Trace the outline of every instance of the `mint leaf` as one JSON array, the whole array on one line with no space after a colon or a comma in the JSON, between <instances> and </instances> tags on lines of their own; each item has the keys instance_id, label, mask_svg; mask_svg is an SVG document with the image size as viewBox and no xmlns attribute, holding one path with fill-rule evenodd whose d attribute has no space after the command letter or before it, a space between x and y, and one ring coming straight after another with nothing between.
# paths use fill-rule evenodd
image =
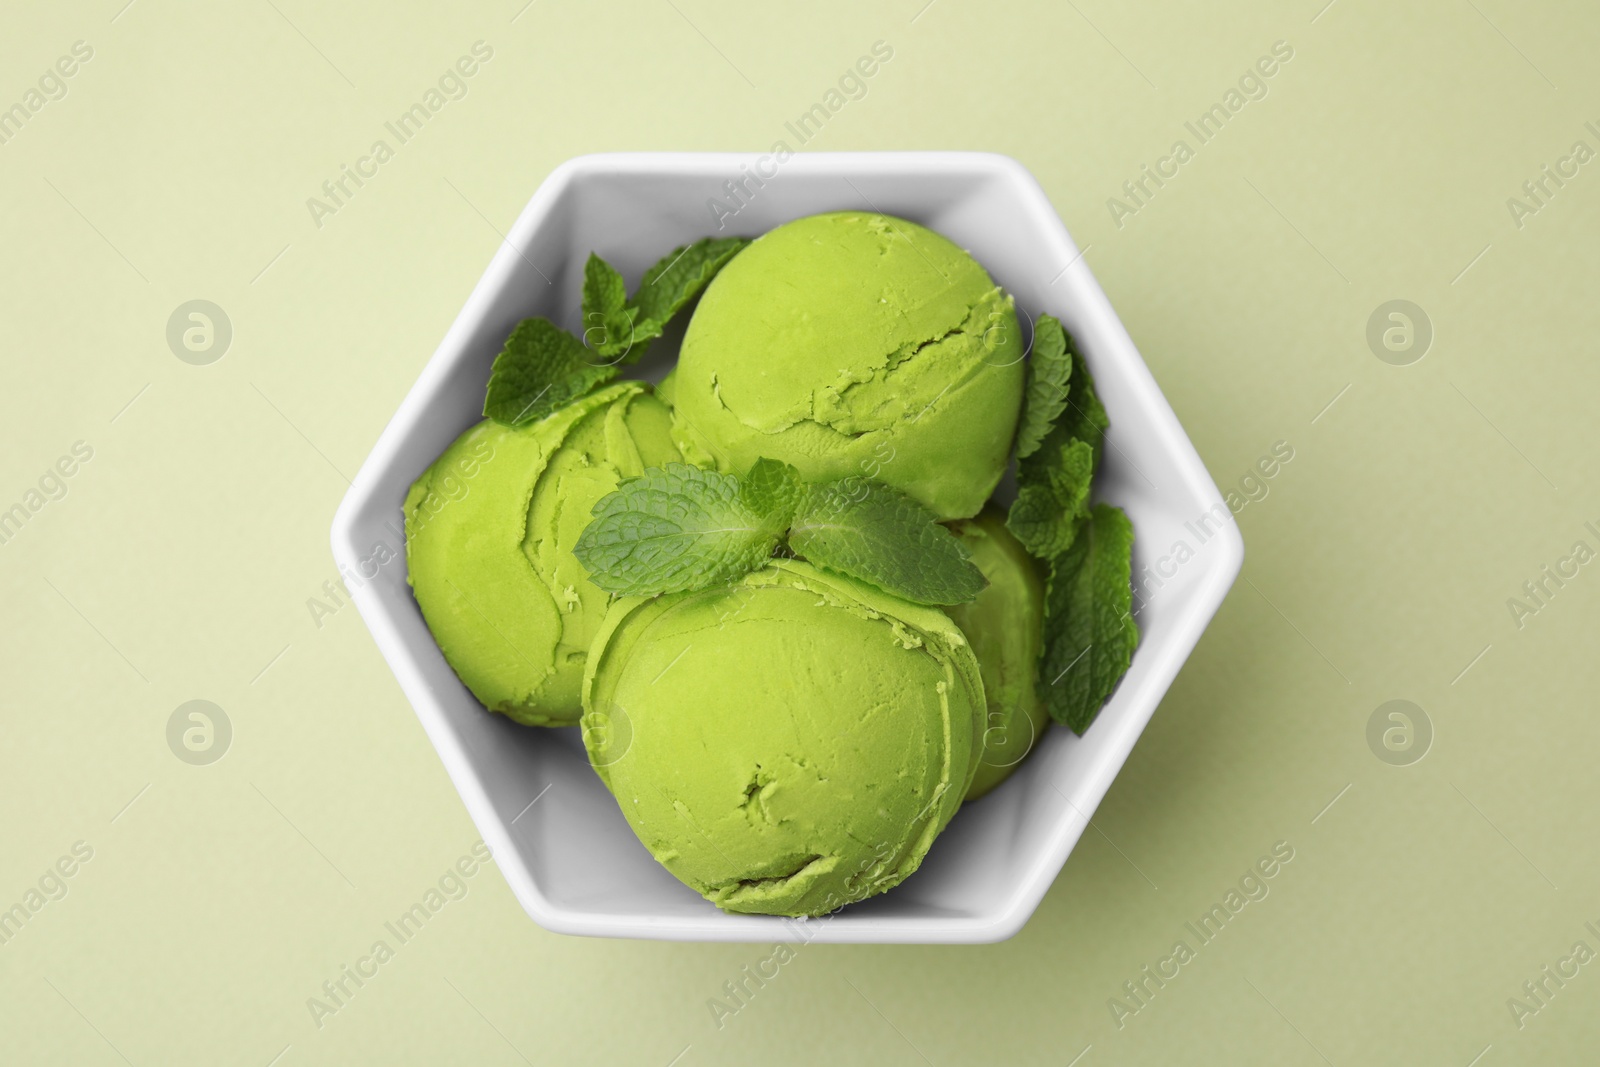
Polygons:
<instances>
[{"instance_id":1,"label":"mint leaf","mask_svg":"<svg viewBox=\"0 0 1600 1067\"><path fill-rule=\"evenodd\" d=\"M632 354L634 359L643 352L643 343L660 335L672 317L696 296L725 264L748 243L747 238L706 238L675 250L648 270L627 306L635 312L633 341L638 346Z\"/></svg>"},{"instance_id":2,"label":"mint leaf","mask_svg":"<svg viewBox=\"0 0 1600 1067\"><path fill-rule=\"evenodd\" d=\"M1066 353L1070 358L1069 387L1055 421L1036 450L1018 461L1018 495L1007 516L1007 526L1033 555L1047 562L1069 546L1078 528L1078 520L1088 512L1088 500L1094 472L1098 465L1109 420L1081 355L1068 343Z\"/></svg>"},{"instance_id":3,"label":"mint leaf","mask_svg":"<svg viewBox=\"0 0 1600 1067\"><path fill-rule=\"evenodd\" d=\"M627 301L626 287L623 277L602 258L591 252L585 266L582 296L582 310L585 324L593 317L603 319L622 311Z\"/></svg>"},{"instance_id":4,"label":"mint leaf","mask_svg":"<svg viewBox=\"0 0 1600 1067\"><path fill-rule=\"evenodd\" d=\"M1058 421L1054 432L1063 432L1075 439L1089 442L1093 447L1096 465L1103 450L1105 432L1109 429L1109 417L1099 398L1083 357L1076 349L1071 349L1072 369L1066 407Z\"/></svg>"},{"instance_id":5,"label":"mint leaf","mask_svg":"<svg viewBox=\"0 0 1600 1067\"><path fill-rule=\"evenodd\" d=\"M610 593L649 595L706 588L721 582L732 582L763 565L775 549L788 518L756 512L741 497L738 477L679 463L672 463L624 481L594 506L593 519L575 545L574 554L597 587Z\"/></svg>"},{"instance_id":6,"label":"mint leaf","mask_svg":"<svg viewBox=\"0 0 1600 1067\"><path fill-rule=\"evenodd\" d=\"M1132 525L1120 509L1100 503L1082 520L1069 548L1051 562L1046 594L1043 650L1039 675L1041 692L1052 717L1082 735L1127 671L1138 639L1137 627L1131 616L1131 553L1133 537Z\"/></svg>"},{"instance_id":7,"label":"mint leaf","mask_svg":"<svg viewBox=\"0 0 1600 1067\"><path fill-rule=\"evenodd\" d=\"M885 591L920 604L950 605L972 600L987 584L962 542L938 521L934 514L899 491L855 477L810 488L789 534L790 549L820 568L873 584Z\"/></svg>"},{"instance_id":8,"label":"mint leaf","mask_svg":"<svg viewBox=\"0 0 1600 1067\"><path fill-rule=\"evenodd\" d=\"M807 486L792 465L763 457L743 478L676 462L626 481L599 501L573 552L596 586L608 592L642 596L696 590L735 581L766 563L787 533L789 549L820 568L860 580L917 603L947 605L972 600L987 584L963 543L928 510L896 490L858 478Z\"/></svg>"},{"instance_id":9,"label":"mint leaf","mask_svg":"<svg viewBox=\"0 0 1600 1067\"><path fill-rule=\"evenodd\" d=\"M1064 552L1071 544L1076 533L1079 519L1087 512L1094 465L1093 449L1085 442L1073 441L1060 453L1058 465L1047 471L1048 479L1045 484L1029 484L1021 486L1006 519L1007 526L1032 556L1047 561Z\"/></svg>"},{"instance_id":10,"label":"mint leaf","mask_svg":"<svg viewBox=\"0 0 1600 1067\"><path fill-rule=\"evenodd\" d=\"M1082 735L1128 669L1139 634L1130 613L1132 528L1126 516L1112 505L1088 505L1093 476L1102 452L1109 420L1081 354L1055 320L1042 315L1038 324L1018 448L1018 492L1005 524L1030 553L1048 564L1043 650L1038 678L1051 717Z\"/></svg>"},{"instance_id":11,"label":"mint leaf","mask_svg":"<svg viewBox=\"0 0 1600 1067\"><path fill-rule=\"evenodd\" d=\"M636 343L634 320L637 311L626 306L626 287L622 276L598 255L591 253L585 265L582 301L584 331L583 342L603 357L626 356ZM621 362L614 358L609 362Z\"/></svg>"},{"instance_id":12,"label":"mint leaf","mask_svg":"<svg viewBox=\"0 0 1600 1067\"><path fill-rule=\"evenodd\" d=\"M753 512L768 517L781 528L786 529L793 523L805 491L798 470L790 464L761 457L740 482L739 493L741 502Z\"/></svg>"},{"instance_id":13,"label":"mint leaf","mask_svg":"<svg viewBox=\"0 0 1600 1067\"><path fill-rule=\"evenodd\" d=\"M1088 441L1074 440L1057 428L1038 453L1031 457L1032 470L1019 470L1018 493L1009 510L1006 520L1007 527L1033 556L1047 562L1067 549L1077 533L1079 522L1088 511L1088 503L1098 452Z\"/></svg>"},{"instance_id":14,"label":"mint leaf","mask_svg":"<svg viewBox=\"0 0 1600 1067\"><path fill-rule=\"evenodd\" d=\"M514 427L538 420L596 387L618 375L617 367L594 364L593 355L578 339L545 318L528 318L518 324L506 341L491 370L483 412L484 416Z\"/></svg>"},{"instance_id":15,"label":"mint leaf","mask_svg":"<svg viewBox=\"0 0 1600 1067\"><path fill-rule=\"evenodd\" d=\"M1029 360L1023 412L1019 426L1016 451L1019 458L1026 458L1038 450L1066 406L1068 398L1068 385L1074 368L1070 352L1070 341L1059 321L1048 315L1041 315L1036 322L1032 350Z\"/></svg>"},{"instance_id":16,"label":"mint leaf","mask_svg":"<svg viewBox=\"0 0 1600 1067\"><path fill-rule=\"evenodd\" d=\"M1090 444L1096 466L1103 448L1104 436L1109 426L1109 418L1097 395L1092 378L1081 355L1069 345L1068 353L1071 361L1067 395L1058 416L1036 451L1019 461L1019 484L1050 484L1060 481L1063 454L1074 440Z\"/></svg>"}]
</instances>

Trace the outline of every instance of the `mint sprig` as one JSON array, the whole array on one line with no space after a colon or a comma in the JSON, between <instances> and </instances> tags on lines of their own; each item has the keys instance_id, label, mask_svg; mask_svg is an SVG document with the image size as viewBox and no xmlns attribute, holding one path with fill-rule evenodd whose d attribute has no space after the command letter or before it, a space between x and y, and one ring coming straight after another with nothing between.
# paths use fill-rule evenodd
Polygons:
<instances>
[{"instance_id":1,"label":"mint sprig","mask_svg":"<svg viewBox=\"0 0 1600 1067\"><path fill-rule=\"evenodd\" d=\"M865 582L915 603L944 605L969 601L987 585L962 543L931 512L895 489L856 478L821 484L804 485L794 466L761 458L743 478L675 463L626 481L596 504L593 518L573 551L599 589L638 596L690 591L731 583L766 564L780 545L819 568Z\"/></svg>"},{"instance_id":2,"label":"mint sprig","mask_svg":"<svg viewBox=\"0 0 1600 1067\"><path fill-rule=\"evenodd\" d=\"M1047 561L1067 548L1077 527L1077 520L1087 513L1089 494L1109 421L1083 359L1058 322L1042 315L1035 336L1035 355L1040 354L1040 338L1060 334L1061 350L1053 359L1067 362L1066 391L1058 404L1052 401L1045 406L1054 410L1047 425L1032 428L1030 436L1043 430L1038 446L1018 460L1018 496L1008 513L1007 526L1033 555ZM1059 380L1059 371L1041 373L1052 381ZM1044 349L1047 356L1056 349L1053 341Z\"/></svg>"},{"instance_id":3,"label":"mint sprig","mask_svg":"<svg viewBox=\"0 0 1600 1067\"><path fill-rule=\"evenodd\" d=\"M585 264L582 297L583 337L579 339L544 317L525 319L515 327L492 366L483 412L486 417L514 426L536 421L619 375L619 366L636 362L652 339L661 335L674 315L699 294L725 263L749 242L743 238L707 238L675 250L647 271L637 292L629 300L623 276L602 258L592 252Z\"/></svg>"},{"instance_id":4,"label":"mint sprig","mask_svg":"<svg viewBox=\"0 0 1600 1067\"><path fill-rule=\"evenodd\" d=\"M808 489L806 500L788 534L789 549L820 568L861 580L919 604L950 605L970 601L988 585L963 543L927 509L896 489L856 477Z\"/></svg>"},{"instance_id":5,"label":"mint sprig","mask_svg":"<svg viewBox=\"0 0 1600 1067\"><path fill-rule=\"evenodd\" d=\"M1127 670L1139 635L1130 613L1132 528L1123 512L1106 504L1089 506L1092 483L1110 423L1081 354L1058 320L1042 314L1037 322L1018 440L1018 492L1005 524L1031 554L1045 563L1048 579L1039 680L1042 696L1053 718L1080 734L1090 725Z\"/></svg>"},{"instance_id":6,"label":"mint sprig","mask_svg":"<svg viewBox=\"0 0 1600 1067\"><path fill-rule=\"evenodd\" d=\"M629 595L645 595L694 590L731 582L762 566L769 559L788 523L789 515L753 508L741 491L740 480L734 476L673 462L624 481L595 505L591 522L574 546L574 555L589 572L591 582L606 592Z\"/></svg>"},{"instance_id":7,"label":"mint sprig","mask_svg":"<svg viewBox=\"0 0 1600 1067\"><path fill-rule=\"evenodd\" d=\"M1021 485L1006 520L1007 526L1029 552L1037 558L1049 560L1063 552L1071 545L1080 519L1088 511L1088 497L1095 465L1094 449L1086 441L1071 440L1058 451L1055 464L1046 469L1044 481Z\"/></svg>"},{"instance_id":8,"label":"mint sprig","mask_svg":"<svg viewBox=\"0 0 1600 1067\"><path fill-rule=\"evenodd\" d=\"M539 420L618 375L617 367L593 363L592 354L580 340L543 317L522 320L512 332L494 362L488 384L483 415L513 427Z\"/></svg>"},{"instance_id":9,"label":"mint sprig","mask_svg":"<svg viewBox=\"0 0 1600 1067\"><path fill-rule=\"evenodd\" d=\"M1052 717L1082 735L1126 672L1138 640L1138 629L1131 615L1131 556L1133 529L1125 514L1116 507L1100 503L1079 521L1079 528L1068 550L1051 561L1047 588L1044 645L1039 674L1041 693Z\"/></svg>"}]
</instances>

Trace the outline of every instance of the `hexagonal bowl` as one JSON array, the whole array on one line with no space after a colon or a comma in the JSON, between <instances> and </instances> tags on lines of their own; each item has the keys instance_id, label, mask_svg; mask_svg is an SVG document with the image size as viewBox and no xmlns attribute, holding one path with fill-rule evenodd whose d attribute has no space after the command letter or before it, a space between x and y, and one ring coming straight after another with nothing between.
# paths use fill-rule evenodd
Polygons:
<instances>
[{"instance_id":1,"label":"hexagonal bowl","mask_svg":"<svg viewBox=\"0 0 1600 1067\"><path fill-rule=\"evenodd\" d=\"M358 607L518 900L539 925L565 933L654 939L978 944L1016 934L1036 908L1242 565L1243 545L1231 513L1038 182L1015 160L990 154L937 152L766 155L680 153L591 155L561 165L538 188L440 345L357 475L332 524L332 548ZM848 208L880 211L921 222L968 249L1016 299L1021 315L1054 314L1078 339L1112 421L1095 495L1123 507L1135 527L1136 608L1142 636L1130 670L1091 728L1081 738L1053 725L1018 771L992 794L961 809L913 877L883 895L806 922L723 913L669 875L638 842L586 760L577 729L531 729L485 711L445 663L406 584L400 507L408 486L457 435L479 419L491 362L517 320L541 313L576 331L583 261L597 250L635 283L649 264L676 246L716 233L754 236L797 216Z\"/></svg>"}]
</instances>

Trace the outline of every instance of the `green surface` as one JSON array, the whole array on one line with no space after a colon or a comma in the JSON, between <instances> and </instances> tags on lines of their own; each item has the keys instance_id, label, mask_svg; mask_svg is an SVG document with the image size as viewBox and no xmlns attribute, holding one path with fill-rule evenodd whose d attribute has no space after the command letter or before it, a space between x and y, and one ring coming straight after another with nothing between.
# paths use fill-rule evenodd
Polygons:
<instances>
[{"instance_id":1,"label":"green surface","mask_svg":"<svg viewBox=\"0 0 1600 1067\"><path fill-rule=\"evenodd\" d=\"M731 587L617 602L597 636L584 679L585 741L592 762L639 839L674 875L727 911L797 916L823 915L893 888L916 870L967 794L984 743L983 682L972 650L949 616L797 561L777 561Z\"/></svg>"},{"instance_id":2,"label":"green surface","mask_svg":"<svg viewBox=\"0 0 1600 1067\"><path fill-rule=\"evenodd\" d=\"M1591 161L1536 206L1521 189L1600 128L1599 15L1575 3L1446 2L1160 5L829 4L800 10L685 0L614 10L549 0L455 6L111 3L10 5L0 41L0 99L9 107L81 39L94 53L0 150L6 388L0 391L0 504L38 507L0 549L6 737L0 900L20 903L43 880L38 913L0 948L0 1032L12 1063L159 1064L672 1063L1068 1064L1185 1063L1535 1065L1591 1062L1600 1034L1600 974L1590 962L1519 1028L1506 1002L1600 927L1595 633L1600 624L1600 576L1572 547L1600 548L1595 403L1600 180ZM475 831L365 627L332 586L327 526L345 488L539 181L566 157L605 149L766 149L832 90L840 106L803 149L982 148L1017 156L1048 191L1221 488L1234 493L1249 553L1243 574L1036 915L1013 941L984 948L701 946L566 939L537 929L472 852ZM1246 906L1119 1030L1107 1005L1248 875ZM306 1004L432 891L443 905L318 1029ZM232 347L209 367L175 359L165 332L174 308L200 298L227 310ZM226 709L232 747L212 766L187 765L168 748L168 718L196 698ZM1378 359L1366 340L1374 309L1403 298L1426 309L1432 348L1409 367ZM1367 721L1391 699L1420 705L1432 725L1431 752L1407 767L1374 756ZM481 38L493 53L405 144L385 131ZM1282 39L1293 54L1210 140L1186 130ZM393 151L331 214L305 204L383 136ZM1106 204L1147 165L1179 170L1118 226ZM881 39L892 57L841 82Z\"/></svg>"}]
</instances>

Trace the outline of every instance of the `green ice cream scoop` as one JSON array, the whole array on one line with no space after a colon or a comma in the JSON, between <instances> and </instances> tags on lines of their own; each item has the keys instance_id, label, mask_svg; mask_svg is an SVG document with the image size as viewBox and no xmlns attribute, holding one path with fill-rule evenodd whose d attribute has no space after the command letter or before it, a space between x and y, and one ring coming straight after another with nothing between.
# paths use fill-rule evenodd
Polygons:
<instances>
[{"instance_id":1,"label":"green ice cream scoop","mask_svg":"<svg viewBox=\"0 0 1600 1067\"><path fill-rule=\"evenodd\" d=\"M950 525L969 550L972 560L990 583L974 601L945 608L967 638L977 658L983 680L987 709L980 764L965 797L969 800L983 796L1006 778L1029 752L1048 725L1048 712L1038 693L1037 676L1042 644L1043 586L1032 558L1005 525L1004 514L991 505L975 518Z\"/></svg>"},{"instance_id":2,"label":"green ice cream scoop","mask_svg":"<svg viewBox=\"0 0 1600 1067\"><path fill-rule=\"evenodd\" d=\"M1007 462L1022 399L1024 349L1013 304L972 257L942 236L912 222L877 214L841 211L792 221L758 238L731 260L708 287L687 329L673 385L675 431L686 457L743 473L760 456L787 461L813 481L863 475L896 486L946 519L973 516L993 491Z\"/></svg>"},{"instance_id":3,"label":"green ice cream scoop","mask_svg":"<svg viewBox=\"0 0 1600 1067\"><path fill-rule=\"evenodd\" d=\"M587 651L603 620L609 597L590 582L571 550L591 517L592 506L623 479L680 457L671 440L669 411L639 382L609 386L533 424L514 428L490 420L477 424L458 438L412 486L405 501L409 580L424 617L447 661L483 705L529 725L572 725L580 719L582 679Z\"/></svg>"},{"instance_id":4,"label":"green ice cream scoop","mask_svg":"<svg viewBox=\"0 0 1600 1067\"><path fill-rule=\"evenodd\" d=\"M983 693L977 661L950 617L794 561L778 560L729 588L616 602L597 638L585 678L584 738L591 760L640 840L670 872L726 911L797 916L823 914L891 888L915 871L967 791L981 742Z\"/></svg>"}]
</instances>

